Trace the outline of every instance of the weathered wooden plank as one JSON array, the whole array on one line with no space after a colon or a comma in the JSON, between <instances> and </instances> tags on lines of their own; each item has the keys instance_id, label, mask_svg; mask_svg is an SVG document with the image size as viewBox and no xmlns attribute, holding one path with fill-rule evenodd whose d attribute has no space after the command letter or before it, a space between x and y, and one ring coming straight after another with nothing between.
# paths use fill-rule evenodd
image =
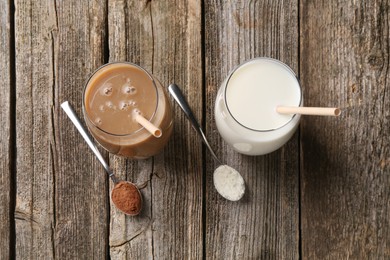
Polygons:
<instances>
[{"instance_id":1,"label":"weathered wooden plank","mask_svg":"<svg viewBox=\"0 0 390 260\"><path fill-rule=\"evenodd\" d=\"M153 243L155 259L198 259L202 258L203 238L202 232L203 226L202 220L203 168L202 145L188 121L177 105L173 103L175 111L175 127L170 145L166 148L166 153L156 157L154 163L154 174L152 178ZM154 45L153 73L158 76L165 87L172 82L176 82L184 92L198 119L202 119L202 107L203 103L202 90L202 80L203 70L202 66L201 29L201 0L189 0L187 1L161 1L151 2L153 23Z\"/></svg>"},{"instance_id":2,"label":"weathered wooden plank","mask_svg":"<svg viewBox=\"0 0 390 260\"><path fill-rule=\"evenodd\" d=\"M152 27L150 15L150 7L140 1L130 2L124 1L109 1L108 18L109 24L108 28L109 36L109 41L110 61L130 61L150 69L153 63L152 56L153 49L152 40ZM109 246L110 244L110 255L111 259L135 259L140 258L151 259L153 254L152 227L151 211L150 202L151 198L150 193L150 184L141 190L144 202L143 209L140 215L136 217L128 217L118 211L112 203L111 205ZM110 163L119 178L128 180L140 185L149 183L151 175L153 171L153 163L152 159L136 161L127 160L110 154ZM114 187L111 183L110 190Z\"/></svg>"},{"instance_id":3,"label":"weathered wooden plank","mask_svg":"<svg viewBox=\"0 0 390 260\"><path fill-rule=\"evenodd\" d=\"M58 93L55 93L56 101L55 108L58 115L57 119L56 144L56 155L58 159L58 165L55 165L55 197L56 215L55 248L56 256L60 259L64 258L91 259L104 259L108 254L108 212L109 208L108 183L107 175L96 158L91 152L78 132L58 106L63 100L69 100L81 117L82 97L83 87L91 73L104 63L105 51L108 47L105 42L107 18L107 0L91 0L89 1L60 1L56 2L57 12L58 33L56 37L56 48L58 52L56 56L56 82Z\"/></svg>"},{"instance_id":4,"label":"weathered wooden plank","mask_svg":"<svg viewBox=\"0 0 390 260\"><path fill-rule=\"evenodd\" d=\"M281 149L269 155L253 157L243 156L235 152L223 142L218 133L214 121L213 107L217 90L224 79L235 66L247 59L262 56L277 58L288 64L297 72L298 68L298 1L205 1L206 95L206 117L207 135L212 145L223 161L235 168L241 173L246 182L247 193L240 202L230 202L223 199L215 190L213 186L212 174L215 166L211 159L207 160L207 173L206 220L206 257L214 259L297 259L299 254L299 150L297 134Z\"/></svg>"},{"instance_id":5,"label":"weathered wooden plank","mask_svg":"<svg viewBox=\"0 0 390 260\"><path fill-rule=\"evenodd\" d=\"M11 120L11 97L11 72L10 68L11 64L10 59L11 52L10 40L11 34L10 30L11 22L9 1L0 1L0 60L2 61L0 65L0 118L1 131L0 140L0 259L8 259L10 256L10 235L11 229L10 208L11 196L10 198L11 176L10 167L12 163L12 159L9 148L12 144L11 135L11 128L10 124Z\"/></svg>"},{"instance_id":6,"label":"weathered wooden plank","mask_svg":"<svg viewBox=\"0 0 390 260\"><path fill-rule=\"evenodd\" d=\"M55 28L54 8L45 2L15 1L15 10L16 80L16 136L17 154L16 159L17 193L15 214L16 234L16 257L34 259L46 257L54 258L53 243L54 214L52 158L50 156L50 149L52 126L51 116L52 96L52 53L51 30Z\"/></svg>"},{"instance_id":7,"label":"weathered wooden plank","mask_svg":"<svg viewBox=\"0 0 390 260\"><path fill-rule=\"evenodd\" d=\"M92 258L103 259L107 253L107 216L108 208L107 179L101 167L69 120L59 107L61 101L70 100L80 116L83 85L90 73L103 62L104 31L106 2L102 1L76 2L62 1L31 1L17 0L15 17L16 45L16 100L17 168L16 237L16 253L18 258L44 259L51 258Z\"/></svg>"},{"instance_id":8,"label":"weathered wooden plank","mask_svg":"<svg viewBox=\"0 0 390 260\"><path fill-rule=\"evenodd\" d=\"M390 121L389 24L389 16L390 10L388 1L301 1L301 77L304 87L306 105L339 106L343 108L342 116L338 119L323 117L305 117L301 124L302 157L302 259L390 259L390 251Z\"/></svg>"},{"instance_id":9,"label":"weathered wooden plank","mask_svg":"<svg viewBox=\"0 0 390 260\"><path fill-rule=\"evenodd\" d=\"M202 162L201 145L182 113L177 111L175 115L175 124L174 133L170 142L163 152L152 159L141 161L127 160L111 156L111 161L117 173L122 177L140 184L148 184L142 191L144 199L144 210L141 215L134 218L126 217L111 206L110 253L112 259L149 259L154 257L158 259L197 259L202 257ZM141 65L151 72L166 86L171 82L176 82L181 86L199 119L201 119L202 101L201 32L201 1L110 1L109 8L110 61L126 60Z\"/></svg>"}]
</instances>

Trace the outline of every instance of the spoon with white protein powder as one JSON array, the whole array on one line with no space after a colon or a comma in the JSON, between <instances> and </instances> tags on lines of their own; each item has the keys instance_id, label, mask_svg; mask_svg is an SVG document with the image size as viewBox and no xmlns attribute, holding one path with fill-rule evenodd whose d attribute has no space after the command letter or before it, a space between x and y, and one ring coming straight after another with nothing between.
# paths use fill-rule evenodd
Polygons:
<instances>
[{"instance_id":1,"label":"spoon with white protein powder","mask_svg":"<svg viewBox=\"0 0 390 260\"><path fill-rule=\"evenodd\" d=\"M225 198L231 201L236 201L240 200L243 196L245 192L245 184L243 179L239 172L233 168L229 166L222 163L215 154L208 142L200 126L192 112L179 87L175 84L171 84L168 88L171 94L184 112L187 117L196 131L201 137L203 141L211 153L216 162L220 165L214 172L213 178L214 180L214 185L219 194Z\"/></svg>"}]
</instances>

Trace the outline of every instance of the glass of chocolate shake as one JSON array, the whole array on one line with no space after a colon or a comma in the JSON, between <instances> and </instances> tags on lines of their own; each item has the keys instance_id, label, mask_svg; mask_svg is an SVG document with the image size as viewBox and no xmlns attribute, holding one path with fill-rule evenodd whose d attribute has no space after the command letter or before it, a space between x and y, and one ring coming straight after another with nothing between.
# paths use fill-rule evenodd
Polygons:
<instances>
[{"instance_id":1,"label":"glass of chocolate shake","mask_svg":"<svg viewBox=\"0 0 390 260\"><path fill-rule=\"evenodd\" d=\"M111 153L129 158L142 159L150 157L160 152L168 141L173 129L172 112L171 106L165 91L159 81L155 78L143 68L135 64L127 62L119 62L104 65L95 71L88 81L84 89L83 100L83 111L85 120L90 132L93 136L105 149ZM158 137L154 136L135 120L135 115L141 115L155 126L161 129L162 134Z\"/></svg>"}]
</instances>

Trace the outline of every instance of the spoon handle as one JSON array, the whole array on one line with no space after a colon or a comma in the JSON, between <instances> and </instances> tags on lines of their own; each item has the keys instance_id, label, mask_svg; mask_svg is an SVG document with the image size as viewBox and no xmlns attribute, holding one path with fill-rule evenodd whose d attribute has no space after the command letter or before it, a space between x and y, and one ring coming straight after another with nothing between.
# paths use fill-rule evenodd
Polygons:
<instances>
[{"instance_id":1,"label":"spoon handle","mask_svg":"<svg viewBox=\"0 0 390 260\"><path fill-rule=\"evenodd\" d=\"M105 170L109 175L109 177L115 182L113 183L117 183L117 180L115 176L99 151L91 138L81 123L77 115L67 100L61 104L62 108L71 120L87 143L90 148L94 153L100 162L103 166Z\"/></svg>"},{"instance_id":2,"label":"spoon handle","mask_svg":"<svg viewBox=\"0 0 390 260\"><path fill-rule=\"evenodd\" d=\"M218 163L222 164L221 162L215 154L208 142L205 135L202 130L198 122L192 112L180 89L179 88L176 84L170 84L168 88L171 94L179 105L187 117L198 134L199 134L214 158Z\"/></svg>"}]
</instances>

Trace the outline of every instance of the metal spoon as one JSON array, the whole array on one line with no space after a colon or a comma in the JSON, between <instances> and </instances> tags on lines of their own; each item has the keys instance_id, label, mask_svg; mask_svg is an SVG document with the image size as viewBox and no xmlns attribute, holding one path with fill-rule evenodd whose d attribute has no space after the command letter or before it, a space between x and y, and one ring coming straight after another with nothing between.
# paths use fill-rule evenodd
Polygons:
<instances>
[{"instance_id":1,"label":"metal spoon","mask_svg":"<svg viewBox=\"0 0 390 260\"><path fill-rule=\"evenodd\" d=\"M140 192L137 186L131 182L125 181L119 181L102 156L92 139L88 134L86 130L82 124L81 124L80 120L68 101L66 101L61 104L62 108L71 120L87 143L90 148L96 156L113 182L114 182L115 186L111 194L111 199L119 184L124 182L131 186L135 187L138 192L141 203L141 207L134 212L129 213L122 210L120 206L119 206L113 201L114 205L121 211L125 214L129 215L134 216L139 214L142 208L142 197Z\"/></svg>"},{"instance_id":2,"label":"metal spoon","mask_svg":"<svg viewBox=\"0 0 390 260\"><path fill-rule=\"evenodd\" d=\"M168 88L171 94L179 105L191 123L193 127L200 136L216 162L221 166L217 168L214 172L214 185L219 194L225 198L229 200L236 201L240 199L244 194L245 190L245 186L244 181L242 177L236 170L229 166L223 164L216 155L208 142L206 137L199 124L192 112L179 87L175 84L171 84ZM229 183L229 185L223 185L216 181L216 180L229 175L231 176L238 177L235 179L235 183ZM226 190L231 187L235 188L239 187L241 192L234 197L229 196L226 192Z\"/></svg>"}]
</instances>

